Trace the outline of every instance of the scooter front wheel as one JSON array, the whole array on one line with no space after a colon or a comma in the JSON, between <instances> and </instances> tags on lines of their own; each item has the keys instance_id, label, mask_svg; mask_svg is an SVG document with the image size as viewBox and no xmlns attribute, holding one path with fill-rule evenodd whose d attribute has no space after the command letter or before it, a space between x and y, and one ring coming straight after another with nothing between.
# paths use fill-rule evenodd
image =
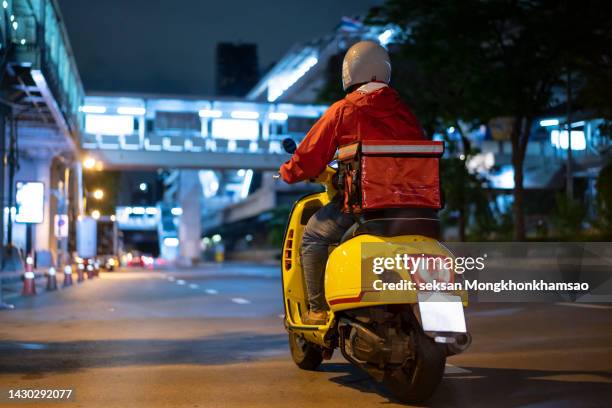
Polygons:
<instances>
[{"instance_id":1,"label":"scooter front wheel","mask_svg":"<svg viewBox=\"0 0 612 408\"><path fill-rule=\"evenodd\" d=\"M446 353L443 347L435 342L423 333L415 333L416 358L413 363L407 367L386 373L384 380L385 385L394 396L403 402L419 403L425 401L433 394L443 377L446 360Z\"/></svg>"},{"instance_id":2,"label":"scooter front wheel","mask_svg":"<svg viewBox=\"0 0 612 408\"><path fill-rule=\"evenodd\" d=\"M323 352L321 348L314 344L305 340L304 338L294 333L289 333L288 337L291 354L293 360L298 367L305 370L315 370L321 363L323 359Z\"/></svg>"}]
</instances>

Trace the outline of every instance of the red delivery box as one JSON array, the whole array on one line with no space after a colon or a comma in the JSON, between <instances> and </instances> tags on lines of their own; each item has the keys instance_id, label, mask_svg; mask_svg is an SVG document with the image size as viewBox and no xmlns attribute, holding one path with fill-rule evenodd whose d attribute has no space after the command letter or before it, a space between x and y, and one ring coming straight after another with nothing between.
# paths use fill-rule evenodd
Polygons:
<instances>
[{"instance_id":1,"label":"red delivery box","mask_svg":"<svg viewBox=\"0 0 612 408\"><path fill-rule=\"evenodd\" d=\"M340 186L344 194L344 211L355 212L392 208L427 208L438 209L442 207L442 198L440 183L439 161L444 152L444 143L437 141L362 140L364 141L339 147Z\"/></svg>"}]
</instances>

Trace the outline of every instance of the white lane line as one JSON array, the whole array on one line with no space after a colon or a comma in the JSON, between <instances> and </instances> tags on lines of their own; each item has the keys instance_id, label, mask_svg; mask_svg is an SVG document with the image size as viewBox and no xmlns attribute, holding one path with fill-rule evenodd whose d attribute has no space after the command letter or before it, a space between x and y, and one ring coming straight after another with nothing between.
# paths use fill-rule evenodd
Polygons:
<instances>
[{"instance_id":1,"label":"white lane line","mask_svg":"<svg viewBox=\"0 0 612 408\"><path fill-rule=\"evenodd\" d=\"M185 285L186 283L186 281L181 279L180 279L175 282L179 285Z\"/></svg>"},{"instance_id":2,"label":"white lane line","mask_svg":"<svg viewBox=\"0 0 612 408\"><path fill-rule=\"evenodd\" d=\"M466 374L471 373L471 371L466 369L449 364L446 364L444 373L447 374Z\"/></svg>"},{"instance_id":3,"label":"white lane line","mask_svg":"<svg viewBox=\"0 0 612 408\"><path fill-rule=\"evenodd\" d=\"M193 289L197 289L199 286L198 284L192 283L190 285L189 283L189 288Z\"/></svg>"},{"instance_id":4,"label":"white lane line","mask_svg":"<svg viewBox=\"0 0 612 408\"><path fill-rule=\"evenodd\" d=\"M231 298L231 301L238 304L250 304L251 302L249 300L242 298Z\"/></svg>"},{"instance_id":5,"label":"white lane line","mask_svg":"<svg viewBox=\"0 0 612 408\"><path fill-rule=\"evenodd\" d=\"M478 316L479 317L486 317L505 316L512 315L518 313L524 309L520 307L512 307L510 308L506 308L487 310L477 311L473 312L469 312L469 316L472 317Z\"/></svg>"},{"instance_id":6,"label":"white lane line","mask_svg":"<svg viewBox=\"0 0 612 408\"><path fill-rule=\"evenodd\" d=\"M207 289L206 288L205 293L212 295L214 295L218 294L218 291L214 289Z\"/></svg>"},{"instance_id":7,"label":"white lane line","mask_svg":"<svg viewBox=\"0 0 612 408\"><path fill-rule=\"evenodd\" d=\"M559 303L555 303L556 305L561 306L565 306L583 308L599 309L606 310L612 309L612 306L593 304L579 303L565 302L561 302Z\"/></svg>"}]
</instances>

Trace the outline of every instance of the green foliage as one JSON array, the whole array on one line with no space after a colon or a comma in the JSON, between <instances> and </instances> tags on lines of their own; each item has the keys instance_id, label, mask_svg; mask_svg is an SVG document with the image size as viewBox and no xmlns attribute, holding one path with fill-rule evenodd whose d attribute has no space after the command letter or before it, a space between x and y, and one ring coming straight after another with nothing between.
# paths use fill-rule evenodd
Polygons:
<instances>
[{"instance_id":1,"label":"green foliage","mask_svg":"<svg viewBox=\"0 0 612 408\"><path fill-rule=\"evenodd\" d=\"M612 32L609 22L610 3L602 0L587 2L572 1L554 2L543 0L525 1L481 0L447 1L443 0L387 0L382 6L373 8L369 16L369 23L384 25L393 24L404 29L404 38L393 54L393 83L411 104L429 134L460 119L469 123L487 123L489 119L499 116L512 116L517 124L512 133L512 162L516 173L515 204L515 239L524 238L523 203L523 164L533 119L561 101L554 98L553 88L563 87L567 73L571 72L574 84L587 84L581 99L604 108L610 108L608 87L598 87L603 78L612 78L610 74Z\"/></svg>"},{"instance_id":2,"label":"green foliage","mask_svg":"<svg viewBox=\"0 0 612 408\"><path fill-rule=\"evenodd\" d=\"M507 241L512 240L512 235L514 222L511 213L503 211L496 206L494 202L486 202L485 205L479 204L476 208L474 214L475 221L468 235L470 241Z\"/></svg>"},{"instance_id":3,"label":"green foliage","mask_svg":"<svg viewBox=\"0 0 612 408\"><path fill-rule=\"evenodd\" d=\"M480 233L495 226L495 217L489 205L489 199L485 191L484 186L485 181L479 175L470 173L466 167L466 161L470 156L465 154L463 159L456 157L443 159L441 164L442 172L441 176L445 202L445 207L448 211L457 212L459 217L458 221L459 235L460 240L465 241L467 238L468 226L472 220L474 230ZM443 225L449 223L448 216L442 219Z\"/></svg>"},{"instance_id":4,"label":"green foliage","mask_svg":"<svg viewBox=\"0 0 612 408\"><path fill-rule=\"evenodd\" d=\"M607 166L603 167L598 176L596 185L597 193L596 201L597 199L598 218L597 223L600 229L609 234L612 233L612 163L609 163Z\"/></svg>"},{"instance_id":5,"label":"green foliage","mask_svg":"<svg viewBox=\"0 0 612 408\"><path fill-rule=\"evenodd\" d=\"M586 214L586 209L579 200L569 199L564 193L557 193L555 201L555 207L552 212L551 219L552 223L555 228L558 235L564 238L570 238L579 235L581 231L581 226Z\"/></svg>"}]
</instances>

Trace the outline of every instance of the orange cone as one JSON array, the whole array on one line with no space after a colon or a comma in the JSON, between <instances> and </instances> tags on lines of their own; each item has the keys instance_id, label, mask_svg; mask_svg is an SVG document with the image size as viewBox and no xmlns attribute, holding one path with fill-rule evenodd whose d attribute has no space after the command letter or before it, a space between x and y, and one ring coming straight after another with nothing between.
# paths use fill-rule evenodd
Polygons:
<instances>
[{"instance_id":1,"label":"orange cone","mask_svg":"<svg viewBox=\"0 0 612 408\"><path fill-rule=\"evenodd\" d=\"M84 265L81 263L79 263L77 267L77 283L80 283L84 281Z\"/></svg>"},{"instance_id":2,"label":"orange cone","mask_svg":"<svg viewBox=\"0 0 612 408\"><path fill-rule=\"evenodd\" d=\"M22 291L22 296L31 296L36 295L35 276L33 269L33 259L30 255L26 259L25 271L24 276L24 283Z\"/></svg>"},{"instance_id":3,"label":"orange cone","mask_svg":"<svg viewBox=\"0 0 612 408\"><path fill-rule=\"evenodd\" d=\"M63 287L73 286L71 285L73 284L72 277L72 269L71 265L66 265L64 268L64 276Z\"/></svg>"},{"instance_id":4,"label":"orange cone","mask_svg":"<svg viewBox=\"0 0 612 408\"><path fill-rule=\"evenodd\" d=\"M89 261L86 268L87 270L87 278L89 279L93 279L94 277L94 268L93 264Z\"/></svg>"},{"instance_id":5,"label":"orange cone","mask_svg":"<svg viewBox=\"0 0 612 408\"><path fill-rule=\"evenodd\" d=\"M57 290L57 282L56 271L54 267L50 267L47 273L47 285L46 287L47 291L53 291Z\"/></svg>"}]
</instances>

